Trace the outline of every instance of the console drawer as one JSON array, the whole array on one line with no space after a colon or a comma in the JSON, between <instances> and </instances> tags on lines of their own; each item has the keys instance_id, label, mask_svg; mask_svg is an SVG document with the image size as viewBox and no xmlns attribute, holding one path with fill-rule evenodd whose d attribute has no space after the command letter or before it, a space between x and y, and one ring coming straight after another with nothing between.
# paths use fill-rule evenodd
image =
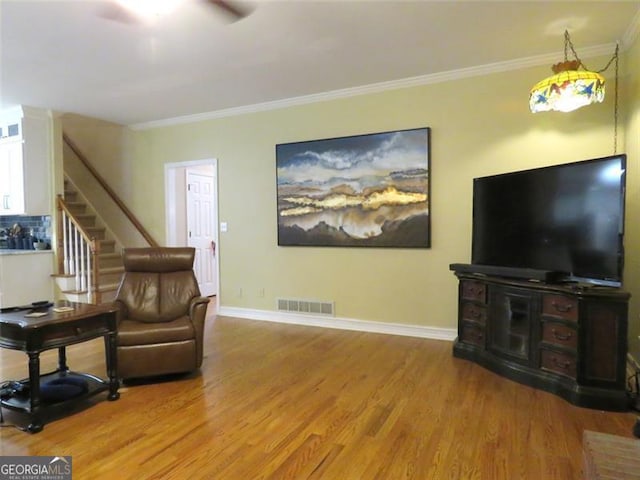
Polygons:
<instances>
[{"instance_id":1,"label":"console drawer","mask_svg":"<svg viewBox=\"0 0 640 480\"><path fill-rule=\"evenodd\" d=\"M460 335L462 342L469 343L483 347L485 346L485 335L484 328L475 324L463 323Z\"/></svg>"},{"instance_id":2,"label":"console drawer","mask_svg":"<svg viewBox=\"0 0 640 480\"><path fill-rule=\"evenodd\" d=\"M552 295L548 294L543 296L543 306L542 315L549 316L575 322L577 322L578 316L578 303L577 299L572 298L561 295Z\"/></svg>"},{"instance_id":3,"label":"console drawer","mask_svg":"<svg viewBox=\"0 0 640 480\"><path fill-rule=\"evenodd\" d=\"M480 323L484 326L486 324L487 312L486 307L471 303L462 303L462 320L471 321Z\"/></svg>"},{"instance_id":4,"label":"console drawer","mask_svg":"<svg viewBox=\"0 0 640 480\"><path fill-rule=\"evenodd\" d=\"M576 378L577 367L577 363L575 355L544 349L541 349L541 369L564 375L572 378Z\"/></svg>"},{"instance_id":5,"label":"console drawer","mask_svg":"<svg viewBox=\"0 0 640 480\"><path fill-rule=\"evenodd\" d=\"M105 321L101 318L91 318L82 320L63 326L53 326L48 328L44 328L41 334L43 345L47 346L62 342L68 343L81 338L96 337L104 335L108 333L108 327Z\"/></svg>"},{"instance_id":6,"label":"console drawer","mask_svg":"<svg viewBox=\"0 0 640 480\"><path fill-rule=\"evenodd\" d=\"M577 350L577 346L578 334L576 329L568 325L557 322L551 322L547 321L543 322L542 331L542 340L547 343Z\"/></svg>"},{"instance_id":7,"label":"console drawer","mask_svg":"<svg viewBox=\"0 0 640 480\"><path fill-rule=\"evenodd\" d=\"M487 296L486 292L487 290L486 285L482 283L473 281L466 280L461 282L461 295L463 300L467 300L476 301L485 304Z\"/></svg>"}]
</instances>

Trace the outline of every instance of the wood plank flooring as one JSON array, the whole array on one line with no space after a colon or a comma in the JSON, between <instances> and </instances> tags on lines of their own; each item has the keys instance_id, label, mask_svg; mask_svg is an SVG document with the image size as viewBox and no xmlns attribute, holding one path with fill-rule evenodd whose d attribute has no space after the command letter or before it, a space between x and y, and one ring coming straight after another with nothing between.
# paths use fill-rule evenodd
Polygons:
<instances>
[{"instance_id":1,"label":"wood plank flooring","mask_svg":"<svg viewBox=\"0 0 640 480\"><path fill-rule=\"evenodd\" d=\"M205 355L202 373L165 382L124 386L119 401L109 402L101 395L90 407L45 425L43 432L32 435L10 428L0 428L0 455L72 455L74 479L215 479L234 480L277 479L335 479L339 480L380 479L582 479L582 434L584 429L630 437L635 415L631 413L612 413L575 407L556 396L508 381L468 361L452 358L450 342L250 321L210 316L207 321ZM104 376L103 342L98 340L68 348L69 367ZM0 353L0 380L27 377L26 354L3 349ZM55 369L55 351L43 354L43 372ZM22 418L5 410L5 417L14 422Z\"/></svg>"}]
</instances>

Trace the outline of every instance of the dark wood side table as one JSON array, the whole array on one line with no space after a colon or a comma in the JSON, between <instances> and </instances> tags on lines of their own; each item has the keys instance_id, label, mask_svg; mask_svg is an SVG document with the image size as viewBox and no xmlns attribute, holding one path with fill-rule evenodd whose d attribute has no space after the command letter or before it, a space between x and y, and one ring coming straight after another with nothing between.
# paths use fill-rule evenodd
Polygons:
<instances>
[{"instance_id":1,"label":"dark wood side table","mask_svg":"<svg viewBox=\"0 0 640 480\"><path fill-rule=\"evenodd\" d=\"M24 317L29 311L18 311L0 314L0 347L23 351L29 356L29 378L22 380L21 384L28 388L28 395L13 395L0 401L3 407L28 414L31 420L26 430L34 434L41 431L44 425L42 416L47 410L74 403L104 391L108 390L108 400L117 400L119 396L118 390L119 384L117 372L117 309L111 304L94 305L70 302L59 302L55 307L64 306L74 308L70 312L56 313L52 307L42 310L47 314L36 318ZM107 376L107 380L86 373L70 372L66 359L66 347L75 344L83 342L104 336ZM88 391L63 402L49 404L41 401L40 386L51 380L71 375L82 378L87 383ZM55 371L40 375L40 352L58 348L58 367Z\"/></svg>"}]
</instances>

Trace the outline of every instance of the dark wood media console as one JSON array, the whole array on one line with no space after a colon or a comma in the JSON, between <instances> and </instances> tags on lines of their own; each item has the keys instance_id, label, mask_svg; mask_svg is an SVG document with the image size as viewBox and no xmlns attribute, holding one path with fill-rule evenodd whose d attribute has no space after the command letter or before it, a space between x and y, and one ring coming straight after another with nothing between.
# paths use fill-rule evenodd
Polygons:
<instances>
[{"instance_id":1,"label":"dark wood media console","mask_svg":"<svg viewBox=\"0 0 640 480\"><path fill-rule=\"evenodd\" d=\"M458 335L453 348L454 356L470 360L498 374L524 384L556 394L578 406L614 411L626 411L631 407L625 384L628 321L627 317L629 294L618 289L609 287L558 285L493 277L464 272L456 272L459 282Z\"/></svg>"}]
</instances>

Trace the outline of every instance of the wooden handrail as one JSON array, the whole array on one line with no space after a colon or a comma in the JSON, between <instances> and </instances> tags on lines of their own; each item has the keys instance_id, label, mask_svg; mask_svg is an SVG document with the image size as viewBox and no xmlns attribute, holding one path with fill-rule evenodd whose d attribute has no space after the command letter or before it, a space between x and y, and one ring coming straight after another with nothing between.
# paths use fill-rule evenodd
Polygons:
<instances>
[{"instance_id":1,"label":"wooden handrail","mask_svg":"<svg viewBox=\"0 0 640 480\"><path fill-rule=\"evenodd\" d=\"M109 186L105 180L89 162L86 157L81 151L67 135L63 132L63 140L70 148L96 180L125 215L147 242L148 242L150 246L155 247L160 246L133 214L126 206L113 189Z\"/></svg>"}]
</instances>

